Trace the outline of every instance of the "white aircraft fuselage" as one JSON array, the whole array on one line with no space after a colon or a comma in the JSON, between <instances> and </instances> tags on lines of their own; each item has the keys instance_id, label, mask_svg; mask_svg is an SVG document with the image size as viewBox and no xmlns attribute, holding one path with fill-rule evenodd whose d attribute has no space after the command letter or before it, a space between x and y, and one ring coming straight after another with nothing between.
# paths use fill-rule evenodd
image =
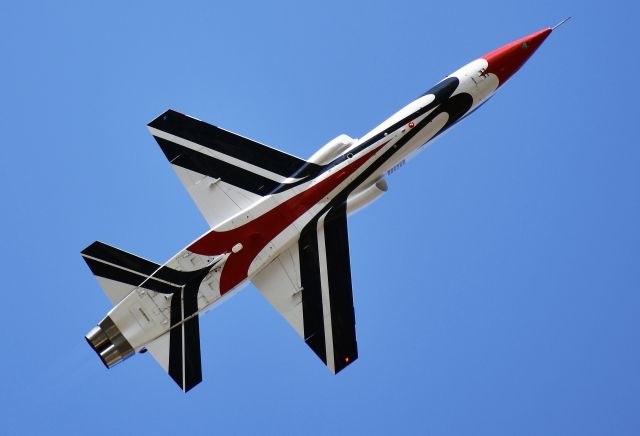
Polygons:
<instances>
[{"instance_id":1,"label":"white aircraft fuselage","mask_svg":"<svg viewBox=\"0 0 640 436\"><path fill-rule=\"evenodd\" d=\"M337 372L357 359L345 217L375 200L387 190L386 176L400 167L435 138L486 102L529 58L553 30L546 28L494 51L460 68L356 141L342 134L305 161L175 112L168 111L150 123L149 128L212 227L161 266L98 242L83 250L83 255L115 305L86 338L109 368L137 352L149 351L185 392L201 381L198 316L215 306L251 280L333 372Z\"/></svg>"}]
</instances>

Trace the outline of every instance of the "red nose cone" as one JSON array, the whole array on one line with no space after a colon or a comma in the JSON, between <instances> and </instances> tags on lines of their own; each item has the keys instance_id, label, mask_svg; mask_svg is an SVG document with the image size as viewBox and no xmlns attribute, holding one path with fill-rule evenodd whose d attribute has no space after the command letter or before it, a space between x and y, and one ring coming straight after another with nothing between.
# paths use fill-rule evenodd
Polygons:
<instances>
[{"instance_id":1,"label":"red nose cone","mask_svg":"<svg viewBox=\"0 0 640 436\"><path fill-rule=\"evenodd\" d=\"M488 61L488 66L484 74L492 73L498 76L500 86L520 69L523 64L529 59L545 40L552 31L552 28L546 28L542 30L508 44L481 57Z\"/></svg>"}]
</instances>

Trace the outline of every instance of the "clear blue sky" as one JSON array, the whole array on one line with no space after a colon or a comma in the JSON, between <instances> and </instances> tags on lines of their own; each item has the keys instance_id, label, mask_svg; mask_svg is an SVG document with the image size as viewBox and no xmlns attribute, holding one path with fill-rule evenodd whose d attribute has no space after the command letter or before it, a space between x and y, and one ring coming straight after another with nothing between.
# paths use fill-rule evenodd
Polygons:
<instances>
[{"instance_id":1,"label":"clear blue sky","mask_svg":"<svg viewBox=\"0 0 640 436\"><path fill-rule=\"evenodd\" d=\"M3 211L0 215L0 265L2 277L0 434L329 434L546 435L637 435L640 431L640 145L638 138L638 85L637 4L622 1L436 2L398 1L248 2L5 2L0 6L1 102ZM351 253L360 360L333 377L252 286L201 319L204 383L185 396L148 355L139 355L107 371L82 337L109 310L109 302L78 253L96 238L156 261L164 261L206 230L206 224L144 126L159 113L170 107L305 158L341 132L357 138L456 68L507 42L554 24L569 14L575 18L549 38L527 65L486 105L389 179L389 193L350 220Z\"/></svg>"}]
</instances>

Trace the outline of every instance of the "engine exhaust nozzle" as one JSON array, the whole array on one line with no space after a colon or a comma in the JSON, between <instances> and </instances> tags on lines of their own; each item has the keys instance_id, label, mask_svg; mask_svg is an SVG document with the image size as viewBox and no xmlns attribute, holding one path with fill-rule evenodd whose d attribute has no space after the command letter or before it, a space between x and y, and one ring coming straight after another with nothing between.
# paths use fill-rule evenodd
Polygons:
<instances>
[{"instance_id":1,"label":"engine exhaust nozzle","mask_svg":"<svg viewBox=\"0 0 640 436\"><path fill-rule=\"evenodd\" d=\"M110 368L126 359L136 352L133 348L122 334L118 328L108 316L95 327L89 331L85 338L94 351L96 352L105 366Z\"/></svg>"}]
</instances>

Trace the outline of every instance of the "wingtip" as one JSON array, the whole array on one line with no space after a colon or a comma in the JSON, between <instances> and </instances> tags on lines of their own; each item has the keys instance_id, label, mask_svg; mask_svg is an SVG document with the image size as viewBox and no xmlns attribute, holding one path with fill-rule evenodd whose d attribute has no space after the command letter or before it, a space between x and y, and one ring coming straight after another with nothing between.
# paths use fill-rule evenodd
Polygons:
<instances>
[{"instance_id":1,"label":"wingtip","mask_svg":"<svg viewBox=\"0 0 640 436\"><path fill-rule=\"evenodd\" d=\"M167 109L156 117L146 125L149 127L154 127L156 126L163 121L167 121L165 120L173 113L180 113L172 109Z\"/></svg>"},{"instance_id":2,"label":"wingtip","mask_svg":"<svg viewBox=\"0 0 640 436\"><path fill-rule=\"evenodd\" d=\"M183 119L188 118L201 122L201 120L173 109L167 109L146 125L149 127L157 127L161 124L166 122L170 119L181 118Z\"/></svg>"}]
</instances>

